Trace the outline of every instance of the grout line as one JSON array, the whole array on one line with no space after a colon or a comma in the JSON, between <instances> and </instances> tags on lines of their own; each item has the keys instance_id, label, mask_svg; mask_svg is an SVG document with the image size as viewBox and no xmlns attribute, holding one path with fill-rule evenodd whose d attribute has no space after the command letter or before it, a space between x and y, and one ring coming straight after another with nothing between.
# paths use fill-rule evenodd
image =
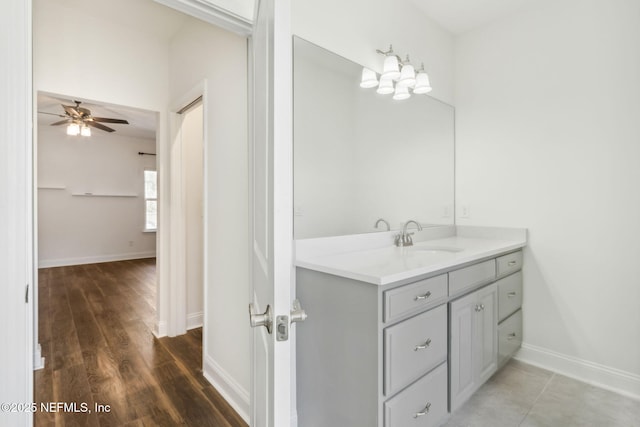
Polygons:
<instances>
[{"instance_id":1,"label":"grout line","mask_svg":"<svg viewBox=\"0 0 640 427\"><path fill-rule=\"evenodd\" d=\"M548 388L551 382L555 377L557 373L552 373L551 377L549 379L541 391L535 399L531 405L529 409L522 419L518 425L519 426L521 426L528 417L531 411Z\"/></svg>"}]
</instances>

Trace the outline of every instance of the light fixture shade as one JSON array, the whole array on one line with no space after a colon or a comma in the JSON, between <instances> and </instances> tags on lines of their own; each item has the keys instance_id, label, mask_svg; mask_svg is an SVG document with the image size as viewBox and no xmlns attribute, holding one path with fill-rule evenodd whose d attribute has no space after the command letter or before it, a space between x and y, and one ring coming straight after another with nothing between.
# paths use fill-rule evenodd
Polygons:
<instances>
[{"instance_id":1,"label":"light fixture shade","mask_svg":"<svg viewBox=\"0 0 640 427\"><path fill-rule=\"evenodd\" d=\"M398 84L403 85L407 87L413 87L416 83L416 76L414 66L409 63L405 63L402 67L400 78Z\"/></svg>"},{"instance_id":2,"label":"light fixture shade","mask_svg":"<svg viewBox=\"0 0 640 427\"><path fill-rule=\"evenodd\" d=\"M91 128L85 124L86 125L82 125L80 132L81 136L85 136L90 137L91 135Z\"/></svg>"},{"instance_id":3,"label":"light fixture shade","mask_svg":"<svg viewBox=\"0 0 640 427\"><path fill-rule=\"evenodd\" d=\"M389 55L385 57L383 68L383 72L381 78L392 80L397 80L400 76L400 70L398 60L395 55Z\"/></svg>"},{"instance_id":4,"label":"light fixture shade","mask_svg":"<svg viewBox=\"0 0 640 427\"><path fill-rule=\"evenodd\" d=\"M378 86L378 81L376 73L372 70L369 69L365 67L362 71L362 74L360 86L362 88L372 88Z\"/></svg>"},{"instance_id":5,"label":"light fixture shade","mask_svg":"<svg viewBox=\"0 0 640 427\"><path fill-rule=\"evenodd\" d=\"M388 79L381 76L378 88L376 91L378 94L382 94L384 95L393 93L394 91L393 81L390 79Z\"/></svg>"},{"instance_id":6,"label":"light fixture shade","mask_svg":"<svg viewBox=\"0 0 640 427\"><path fill-rule=\"evenodd\" d=\"M410 94L407 86L399 84L397 84L395 88L395 92L393 98L395 100L404 100L409 98Z\"/></svg>"},{"instance_id":7,"label":"light fixture shade","mask_svg":"<svg viewBox=\"0 0 640 427\"><path fill-rule=\"evenodd\" d=\"M419 94L426 94L432 90L427 73L423 71L417 73L415 86L412 93Z\"/></svg>"},{"instance_id":8,"label":"light fixture shade","mask_svg":"<svg viewBox=\"0 0 640 427\"><path fill-rule=\"evenodd\" d=\"M67 127L66 134L72 136L77 136L80 132L80 128L78 124L76 123L70 123Z\"/></svg>"}]
</instances>

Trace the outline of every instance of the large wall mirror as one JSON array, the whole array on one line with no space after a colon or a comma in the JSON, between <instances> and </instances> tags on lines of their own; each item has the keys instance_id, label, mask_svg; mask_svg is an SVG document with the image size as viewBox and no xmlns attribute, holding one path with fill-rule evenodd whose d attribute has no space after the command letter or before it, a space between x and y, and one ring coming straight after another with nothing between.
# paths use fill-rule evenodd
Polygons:
<instances>
[{"instance_id":1,"label":"large wall mirror","mask_svg":"<svg viewBox=\"0 0 640 427\"><path fill-rule=\"evenodd\" d=\"M413 95L409 100L395 101L388 95L378 95L374 89L361 89L359 85L362 67L357 64L302 39L294 37L294 233L296 239L354 234L387 230L384 226L377 229L373 226L378 218L386 219L395 230L410 218L425 226L454 224L454 107L425 95Z\"/></svg>"}]
</instances>

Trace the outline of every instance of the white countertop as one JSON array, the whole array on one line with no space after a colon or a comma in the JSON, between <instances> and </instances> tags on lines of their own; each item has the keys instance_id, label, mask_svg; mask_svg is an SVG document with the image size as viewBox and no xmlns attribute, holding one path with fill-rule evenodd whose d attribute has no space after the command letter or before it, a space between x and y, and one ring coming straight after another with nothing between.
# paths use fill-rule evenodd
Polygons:
<instances>
[{"instance_id":1,"label":"white countertop","mask_svg":"<svg viewBox=\"0 0 640 427\"><path fill-rule=\"evenodd\" d=\"M389 238L398 232L381 233L376 237L369 235L360 235L322 238L296 242L296 266L378 285L384 285L445 269L526 246L526 230L482 227L449 227L447 232L427 230L424 236L417 235L413 246L405 247L397 247L389 243ZM436 250L438 249L455 249L455 252Z\"/></svg>"}]
</instances>

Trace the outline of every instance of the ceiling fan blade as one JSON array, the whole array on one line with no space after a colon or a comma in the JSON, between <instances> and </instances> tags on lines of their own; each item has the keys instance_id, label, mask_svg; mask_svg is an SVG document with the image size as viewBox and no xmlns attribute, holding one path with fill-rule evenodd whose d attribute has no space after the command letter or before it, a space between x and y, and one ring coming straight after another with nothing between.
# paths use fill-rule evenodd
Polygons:
<instances>
[{"instance_id":1,"label":"ceiling fan blade","mask_svg":"<svg viewBox=\"0 0 640 427\"><path fill-rule=\"evenodd\" d=\"M67 117L66 115L62 115L57 113L53 113L41 111L38 111L38 113L43 114L54 115L60 117Z\"/></svg>"},{"instance_id":2,"label":"ceiling fan blade","mask_svg":"<svg viewBox=\"0 0 640 427\"><path fill-rule=\"evenodd\" d=\"M66 120L62 120L54 123L49 124L52 126L60 125L68 123L70 123L73 121L70 119L64 119Z\"/></svg>"},{"instance_id":3,"label":"ceiling fan blade","mask_svg":"<svg viewBox=\"0 0 640 427\"><path fill-rule=\"evenodd\" d=\"M97 122L108 123L126 124L130 123L126 120L120 119L106 118L96 117L92 117L93 121Z\"/></svg>"},{"instance_id":4,"label":"ceiling fan blade","mask_svg":"<svg viewBox=\"0 0 640 427\"><path fill-rule=\"evenodd\" d=\"M79 111L77 110L75 106L72 106L62 105L66 113L72 117L77 117L77 118L81 117L81 115Z\"/></svg>"},{"instance_id":5,"label":"ceiling fan blade","mask_svg":"<svg viewBox=\"0 0 640 427\"><path fill-rule=\"evenodd\" d=\"M87 120L88 121L84 122L86 125L108 132L114 132L115 130L109 127L108 127L96 122Z\"/></svg>"}]
</instances>

